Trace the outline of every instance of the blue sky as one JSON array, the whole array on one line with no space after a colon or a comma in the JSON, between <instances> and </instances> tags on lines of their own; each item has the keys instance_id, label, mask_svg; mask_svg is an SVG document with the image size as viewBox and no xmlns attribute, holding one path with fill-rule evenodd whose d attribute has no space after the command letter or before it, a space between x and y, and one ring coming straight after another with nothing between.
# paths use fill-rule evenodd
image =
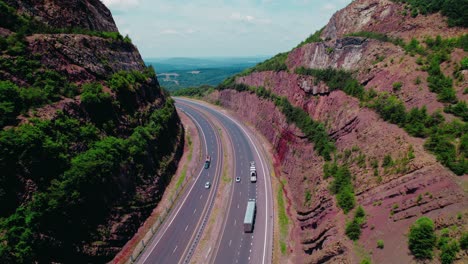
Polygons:
<instances>
[{"instance_id":1,"label":"blue sky","mask_svg":"<svg viewBox=\"0 0 468 264\"><path fill-rule=\"evenodd\" d=\"M333 13L349 4L353 0L205 0L102 0L110 8L119 29L123 35L128 34L139 49L144 59L163 57L214 57L225 56L234 57L272 55L289 50L317 30L326 25Z\"/></svg>"}]
</instances>

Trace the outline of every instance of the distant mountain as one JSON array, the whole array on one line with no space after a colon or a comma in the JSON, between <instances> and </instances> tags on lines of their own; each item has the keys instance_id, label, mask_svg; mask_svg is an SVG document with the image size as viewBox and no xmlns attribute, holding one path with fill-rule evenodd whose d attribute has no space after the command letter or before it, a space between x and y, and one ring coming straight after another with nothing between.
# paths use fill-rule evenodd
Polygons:
<instances>
[{"instance_id":1,"label":"distant mountain","mask_svg":"<svg viewBox=\"0 0 468 264\"><path fill-rule=\"evenodd\" d=\"M239 57L235 58L225 57L199 58L185 58L181 57L177 58L158 58L148 59L145 61L147 65L152 65L158 74L160 85L171 91L177 90L182 88L199 86L202 85L217 85L228 77L243 71L245 69L253 66L260 62L265 60L268 57Z\"/></svg>"}]
</instances>

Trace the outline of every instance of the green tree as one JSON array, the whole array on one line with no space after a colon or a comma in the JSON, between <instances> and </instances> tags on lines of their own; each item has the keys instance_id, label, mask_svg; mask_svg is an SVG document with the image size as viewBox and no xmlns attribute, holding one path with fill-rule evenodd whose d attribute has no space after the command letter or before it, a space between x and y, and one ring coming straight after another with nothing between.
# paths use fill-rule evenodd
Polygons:
<instances>
[{"instance_id":1,"label":"green tree","mask_svg":"<svg viewBox=\"0 0 468 264\"><path fill-rule=\"evenodd\" d=\"M347 223L345 231L346 234L350 239L354 241L358 240L361 234L361 227L357 220L355 219L353 219L353 221Z\"/></svg>"},{"instance_id":2,"label":"green tree","mask_svg":"<svg viewBox=\"0 0 468 264\"><path fill-rule=\"evenodd\" d=\"M14 121L22 108L22 100L20 96L19 89L17 86L9 81L0 81L0 128L7 124L8 124Z\"/></svg>"},{"instance_id":3,"label":"green tree","mask_svg":"<svg viewBox=\"0 0 468 264\"><path fill-rule=\"evenodd\" d=\"M434 223L430 218L426 217L421 217L411 226L408 238L408 242L409 248L412 253L416 258L421 259L432 259L433 255L433 249L435 245L437 239L434 230Z\"/></svg>"}]
</instances>

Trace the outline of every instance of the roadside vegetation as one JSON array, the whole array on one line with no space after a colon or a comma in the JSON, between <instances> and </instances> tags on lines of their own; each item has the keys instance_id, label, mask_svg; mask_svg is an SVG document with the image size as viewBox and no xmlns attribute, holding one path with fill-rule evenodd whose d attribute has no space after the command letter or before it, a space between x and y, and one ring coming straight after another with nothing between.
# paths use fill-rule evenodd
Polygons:
<instances>
[{"instance_id":1,"label":"roadside vegetation","mask_svg":"<svg viewBox=\"0 0 468 264\"><path fill-rule=\"evenodd\" d=\"M466 8L467 2L463 0L391 0L395 2L405 3L409 4L405 8L405 12L413 17L420 15L425 15L433 13L441 12L444 16L448 17L448 26L455 26L468 27L468 14L465 12Z\"/></svg>"},{"instance_id":2,"label":"roadside vegetation","mask_svg":"<svg viewBox=\"0 0 468 264\"><path fill-rule=\"evenodd\" d=\"M103 135L91 124L83 124L79 121L62 115L53 121L33 119L31 124L27 124L0 132L0 143L1 149L0 168L3 172L0 181L1 216L0 221L0 259L9 262L27 263L36 260L46 260L51 253L66 262L66 256L71 256L76 246L96 235L95 230L110 210L121 198L119 175L124 168L132 168L138 181L157 172L164 164L161 159L153 169L145 167L150 157L165 157L173 151L175 137L169 135L176 135L175 108L170 99L162 109L154 111L145 125L135 128L133 133L126 139ZM19 205L15 198L19 183L15 174L19 171L28 171L27 177L37 183L38 189L29 202ZM170 139L163 143L154 144L161 138Z\"/></svg>"},{"instance_id":3,"label":"roadside vegetation","mask_svg":"<svg viewBox=\"0 0 468 264\"><path fill-rule=\"evenodd\" d=\"M201 98L211 93L216 89L212 86L206 85L201 85L203 86L195 87L190 87L174 91L170 92L172 96L184 96L188 97Z\"/></svg>"},{"instance_id":4,"label":"roadside vegetation","mask_svg":"<svg viewBox=\"0 0 468 264\"><path fill-rule=\"evenodd\" d=\"M287 215L283 192L284 184L280 181L277 192L278 215L279 222L280 238L280 251L284 256L287 252L287 243L286 243L289 230L289 219Z\"/></svg>"}]
</instances>

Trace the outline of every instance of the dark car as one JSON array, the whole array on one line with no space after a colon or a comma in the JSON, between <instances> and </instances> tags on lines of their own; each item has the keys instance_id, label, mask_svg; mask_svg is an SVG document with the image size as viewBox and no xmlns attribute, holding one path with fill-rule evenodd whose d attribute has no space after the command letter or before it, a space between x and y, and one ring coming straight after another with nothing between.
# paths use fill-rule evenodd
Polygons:
<instances>
[{"instance_id":1,"label":"dark car","mask_svg":"<svg viewBox=\"0 0 468 264\"><path fill-rule=\"evenodd\" d=\"M211 161L211 157L208 155L206 158L204 166L205 169L208 169L210 165Z\"/></svg>"}]
</instances>

